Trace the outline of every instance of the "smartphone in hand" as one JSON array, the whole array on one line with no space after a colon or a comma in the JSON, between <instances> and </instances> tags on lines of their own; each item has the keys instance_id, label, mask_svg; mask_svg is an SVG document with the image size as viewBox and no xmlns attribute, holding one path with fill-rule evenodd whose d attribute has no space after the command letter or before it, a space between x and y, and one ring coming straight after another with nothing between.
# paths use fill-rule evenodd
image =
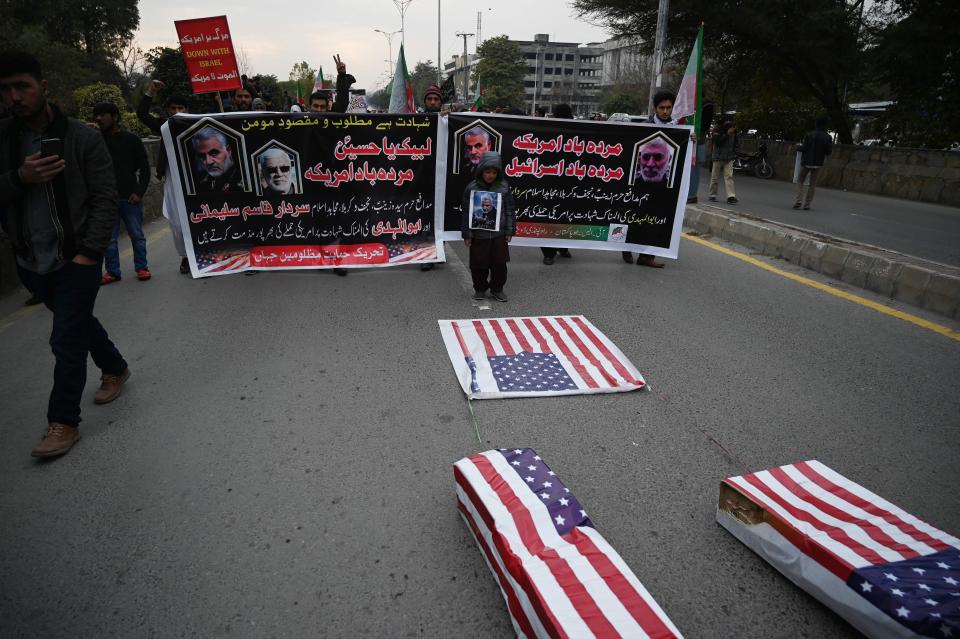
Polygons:
<instances>
[{"instance_id":1,"label":"smartphone in hand","mask_svg":"<svg viewBox=\"0 0 960 639\"><path fill-rule=\"evenodd\" d=\"M41 157L61 157L63 154L63 144L61 138L43 138L41 141Z\"/></svg>"}]
</instances>

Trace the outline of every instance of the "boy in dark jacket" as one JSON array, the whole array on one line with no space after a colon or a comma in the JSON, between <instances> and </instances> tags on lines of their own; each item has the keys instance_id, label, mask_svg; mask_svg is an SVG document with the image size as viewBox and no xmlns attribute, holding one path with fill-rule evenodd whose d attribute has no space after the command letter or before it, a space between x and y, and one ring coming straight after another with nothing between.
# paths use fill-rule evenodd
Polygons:
<instances>
[{"instance_id":1,"label":"boy in dark jacket","mask_svg":"<svg viewBox=\"0 0 960 639\"><path fill-rule=\"evenodd\" d=\"M461 230L465 244L470 248L469 264L475 289L474 300L484 300L488 287L493 298L502 302L508 301L502 289L506 281L509 257L508 246L515 232L515 206L509 185L502 176L502 167L499 152L486 152L482 156L476 170L475 179L468 184L463 193L461 209L462 213ZM492 206L483 207L493 218L482 217L482 222L474 224L474 193L490 194L478 196L481 201L486 197L490 198ZM499 215L499 225L495 225L497 205L493 200L498 194L500 202Z\"/></svg>"}]
</instances>

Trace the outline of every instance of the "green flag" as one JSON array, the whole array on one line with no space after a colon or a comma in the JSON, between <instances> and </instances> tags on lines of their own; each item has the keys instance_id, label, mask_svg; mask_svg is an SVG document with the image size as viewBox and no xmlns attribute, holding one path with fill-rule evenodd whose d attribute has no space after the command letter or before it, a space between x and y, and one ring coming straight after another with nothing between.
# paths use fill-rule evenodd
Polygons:
<instances>
[{"instance_id":1,"label":"green flag","mask_svg":"<svg viewBox=\"0 0 960 639\"><path fill-rule=\"evenodd\" d=\"M704 27L702 23L699 31L674 104L673 116L679 124L692 124L696 132L700 122L702 105L702 49Z\"/></svg>"}]
</instances>

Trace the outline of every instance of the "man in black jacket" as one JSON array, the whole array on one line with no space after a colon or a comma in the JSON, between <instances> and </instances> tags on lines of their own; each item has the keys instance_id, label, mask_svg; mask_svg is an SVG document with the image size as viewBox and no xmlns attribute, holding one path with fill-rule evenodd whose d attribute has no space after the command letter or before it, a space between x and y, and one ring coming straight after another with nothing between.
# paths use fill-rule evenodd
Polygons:
<instances>
[{"instance_id":1,"label":"man in black jacket","mask_svg":"<svg viewBox=\"0 0 960 639\"><path fill-rule=\"evenodd\" d=\"M56 361L53 384L47 411L48 429L31 454L40 458L63 455L79 440L80 402L85 384L88 353L103 372L101 385L95 396L95 403L106 403L116 398L130 374L127 364L93 313L100 277L100 265L117 217L115 177L112 162L101 134L83 123L63 116L46 98L46 85L38 60L24 52L0 53L0 99L15 117L0 122L0 206L6 210L6 224L17 255L18 274L28 290L37 294L54 315L50 342Z\"/></svg>"},{"instance_id":2,"label":"man in black jacket","mask_svg":"<svg viewBox=\"0 0 960 639\"><path fill-rule=\"evenodd\" d=\"M799 209L802 204L803 210L809 210L815 191L815 186L826 157L832 153L833 142L826 130L827 118L821 116L815 119L815 130L807 133L802 144L798 146L797 151L801 153L801 167L798 180L796 197L793 209ZM803 197L804 182L809 174L809 186L807 190L805 201Z\"/></svg>"},{"instance_id":3,"label":"man in black jacket","mask_svg":"<svg viewBox=\"0 0 960 639\"><path fill-rule=\"evenodd\" d=\"M141 281L149 280L151 276L148 266L145 234L143 230L143 219L144 211L142 200L149 184L150 176L149 162L145 148L139 136L119 128L120 113L115 103L105 102L94 106L94 118L102 133L114 165L118 194L118 208L119 218L114 227L112 238L105 256L105 272L101 279L101 285L121 280L121 268L117 243L119 236L121 219L131 240L134 256L134 266L137 278Z\"/></svg>"}]
</instances>

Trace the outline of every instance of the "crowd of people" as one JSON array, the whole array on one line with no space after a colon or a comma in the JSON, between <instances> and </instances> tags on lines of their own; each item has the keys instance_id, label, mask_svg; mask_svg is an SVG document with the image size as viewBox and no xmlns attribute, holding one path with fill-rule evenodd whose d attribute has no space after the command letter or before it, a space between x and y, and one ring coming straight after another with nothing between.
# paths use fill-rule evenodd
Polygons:
<instances>
[{"instance_id":1,"label":"crowd of people","mask_svg":"<svg viewBox=\"0 0 960 639\"><path fill-rule=\"evenodd\" d=\"M64 455L79 440L80 404L86 380L87 358L89 354L103 374L93 400L100 405L115 400L131 375L127 363L93 312L98 288L121 280L122 272L117 243L122 224L131 239L135 277L143 282L151 278L143 229L143 199L151 178L145 147L139 137L121 129L118 105L107 102L94 106L96 128L66 116L47 99L47 83L38 60L26 52L0 52L0 99L8 117L0 118L0 221L15 250L18 275L34 302L46 305L54 314L50 344L55 357L54 381L47 408L48 428L31 454L39 458ZM510 243L516 230L516 210L501 158L480 130L465 136L467 162L475 174L463 192L461 233L468 250L475 298L504 301ZM737 203L731 171L737 148L737 129L731 117L723 115L711 130L708 123L691 135L701 155L708 135L713 157L709 198L716 201L720 175L724 180L728 204ZM236 178L229 145L212 130L194 137L194 150L203 163L207 190L226 189ZM803 154L795 207L809 209L819 170L833 146L822 119L797 149ZM337 55L336 91L316 90L303 105L283 96L289 111L346 112L354 78ZM285 153L264 153L259 159L264 188L280 193L296 192L290 158ZM155 174L164 183L163 214L167 219L183 273L190 273L182 227L173 212L173 182L164 178L168 166L162 144ZM139 100L135 114L156 135L166 120L151 113L158 92L165 88L161 80L151 80ZM223 102L233 112L269 107L273 97L259 95L255 85L245 84ZM649 122L672 125L675 96L665 90L654 96L655 111ZM641 157L638 172L643 179L662 179L664 159L651 147L647 157ZM442 89L431 84L422 95L422 112L444 114ZM168 117L191 110L189 98L171 93L163 104ZM543 264L552 265L556 256L572 258L568 249L543 247ZM640 254L635 264L658 268L664 266L651 255ZM555 105L552 118L573 118L569 105ZM687 201L696 202L696 175ZM633 263L632 253L623 252L623 260ZM433 263L420 265L426 272L434 267ZM333 269L341 277L347 270Z\"/></svg>"}]
</instances>

